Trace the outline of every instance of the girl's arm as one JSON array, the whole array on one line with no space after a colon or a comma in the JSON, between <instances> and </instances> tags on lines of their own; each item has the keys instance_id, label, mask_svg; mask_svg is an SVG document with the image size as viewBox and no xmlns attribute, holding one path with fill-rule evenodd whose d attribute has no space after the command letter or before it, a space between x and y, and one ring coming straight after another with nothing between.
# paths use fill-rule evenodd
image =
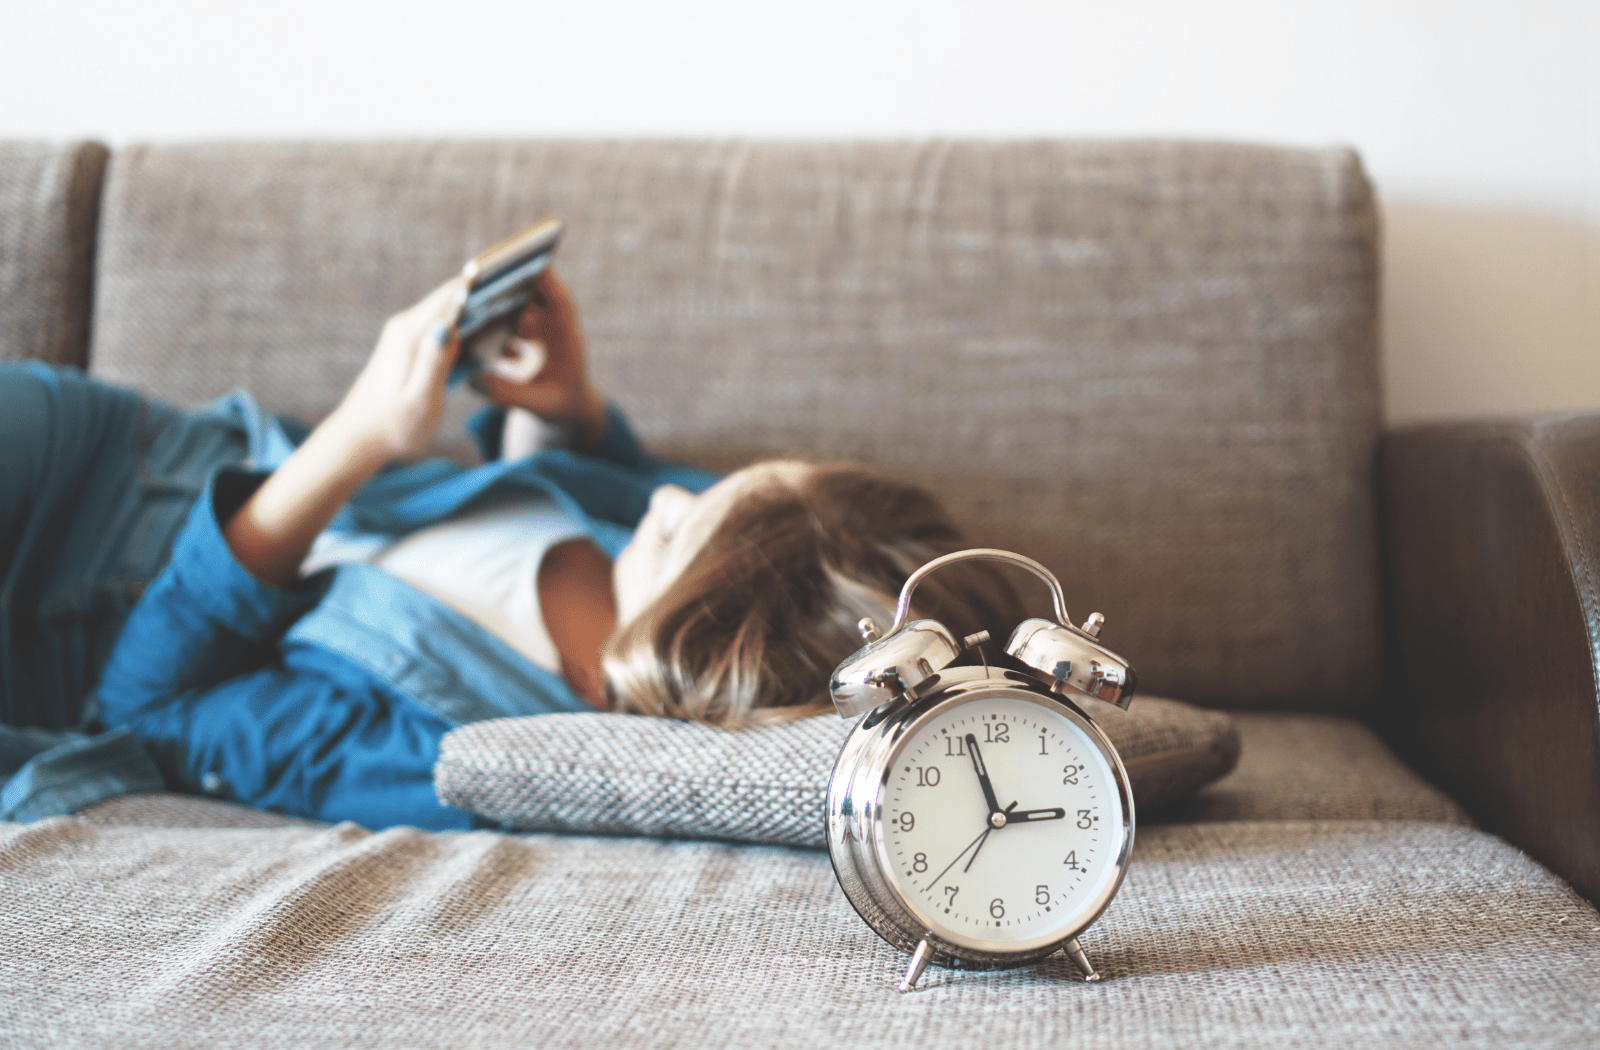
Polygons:
<instances>
[{"instance_id":1,"label":"girl's arm","mask_svg":"<svg viewBox=\"0 0 1600 1050\"><path fill-rule=\"evenodd\" d=\"M311 542L353 492L389 459L413 453L426 444L442 413L445 379L457 347L448 330L463 297L464 284L451 281L387 323L372 356L339 406L276 471L267 477L230 469L213 478L176 541L172 558L129 615L96 689L99 711L109 727L132 727L171 780L186 789L320 819L357 819L371 826L404 821L430 827L471 827L470 815L441 806L432 795L431 766L445 725L432 715L393 701L384 684L346 663L318 667L315 646L284 654L277 647L286 629L320 600L322 588L298 575Z\"/></svg>"},{"instance_id":2,"label":"girl's arm","mask_svg":"<svg viewBox=\"0 0 1600 1050\"><path fill-rule=\"evenodd\" d=\"M355 491L388 461L415 453L427 444L443 412L446 378L459 346L451 328L467 291L464 279L455 277L413 307L388 319L372 355L341 403L228 521L223 532L228 546L240 564L261 582L283 587L295 579L313 541Z\"/></svg>"}]
</instances>

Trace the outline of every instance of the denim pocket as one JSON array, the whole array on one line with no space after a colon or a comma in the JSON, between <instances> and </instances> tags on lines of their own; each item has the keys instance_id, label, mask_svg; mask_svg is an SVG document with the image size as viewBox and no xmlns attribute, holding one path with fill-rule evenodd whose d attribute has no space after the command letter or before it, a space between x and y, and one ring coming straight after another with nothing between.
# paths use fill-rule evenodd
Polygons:
<instances>
[{"instance_id":1,"label":"denim pocket","mask_svg":"<svg viewBox=\"0 0 1600 1050\"><path fill-rule=\"evenodd\" d=\"M138 468L137 505L122 539L117 576L148 583L168 561L174 543L194 502L199 498L212 475L222 466L243 461L248 454L247 439L239 425L211 415L175 415L161 422L143 448Z\"/></svg>"}]
</instances>

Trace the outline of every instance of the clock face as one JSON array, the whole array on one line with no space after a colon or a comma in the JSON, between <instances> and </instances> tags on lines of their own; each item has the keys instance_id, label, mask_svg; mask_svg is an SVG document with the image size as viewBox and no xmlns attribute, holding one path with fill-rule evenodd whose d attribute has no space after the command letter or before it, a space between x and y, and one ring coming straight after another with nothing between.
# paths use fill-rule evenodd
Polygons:
<instances>
[{"instance_id":1,"label":"clock face","mask_svg":"<svg viewBox=\"0 0 1600 1050\"><path fill-rule=\"evenodd\" d=\"M958 943L1019 943L1071 935L1097 915L1119 876L1127 833L1118 785L1111 766L1086 732L1055 704L1003 697L978 697L937 711L910 731L895 752L882 788L878 846L879 862L906 905L931 930Z\"/></svg>"}]
</instances>

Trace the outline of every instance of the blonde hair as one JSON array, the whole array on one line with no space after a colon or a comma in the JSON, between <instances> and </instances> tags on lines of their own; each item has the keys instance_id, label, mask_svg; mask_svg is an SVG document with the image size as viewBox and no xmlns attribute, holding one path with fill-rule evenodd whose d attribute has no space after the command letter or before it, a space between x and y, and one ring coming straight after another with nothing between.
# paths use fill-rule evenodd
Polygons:
<instances>
[{"instance_id":1,"label":"blonde hair","mask_svg":"<svg viewBox=\"0 0 1600 1050\"><path fill-rule=\"evenodd\" d=\"M731 509L696 556L661 594L613 635L602 652L602 669L611 709L733 726L779 722L831 710L826 685L835 666L863 645L856 623L869 615L885 630L904 580L927 560L968 546L933 495L918 486L886 478L863 466L816 466L748 491ZM1006 581L983 562L960 563L928 578L916 593L916 613L940 620L960 637L983 629L1006 630L1020 618L1018 599Z\"/></svg>"}]
</instances>

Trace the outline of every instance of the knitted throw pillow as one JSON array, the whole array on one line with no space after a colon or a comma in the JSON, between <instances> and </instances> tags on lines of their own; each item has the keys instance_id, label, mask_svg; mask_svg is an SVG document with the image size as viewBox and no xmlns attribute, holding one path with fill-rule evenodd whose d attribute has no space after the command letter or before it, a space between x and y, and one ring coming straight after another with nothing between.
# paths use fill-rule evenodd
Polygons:
<instances>
[{"instance_id":1,"label":"knitted throw pillow","mask_svg":"<svg viewBox=\"0 0 1600 1050\"><path fill-rule=\"evenodd\" d=\"M507 829L701 838L825 848L825 795L835 759L853 723L826 714L776 726L731 731L678 720L596 713L559 714L481 721L456 729L444 738L434 776L440 800L502 823ZM1227 714L1167 699L1140 697L1128 712L1098 704L1094 715L1120 753L1132 783L1136 806L1147 807L1170 801L1229 772L1237 761L1240 737Z\"/></svg>"}]
</instances>

